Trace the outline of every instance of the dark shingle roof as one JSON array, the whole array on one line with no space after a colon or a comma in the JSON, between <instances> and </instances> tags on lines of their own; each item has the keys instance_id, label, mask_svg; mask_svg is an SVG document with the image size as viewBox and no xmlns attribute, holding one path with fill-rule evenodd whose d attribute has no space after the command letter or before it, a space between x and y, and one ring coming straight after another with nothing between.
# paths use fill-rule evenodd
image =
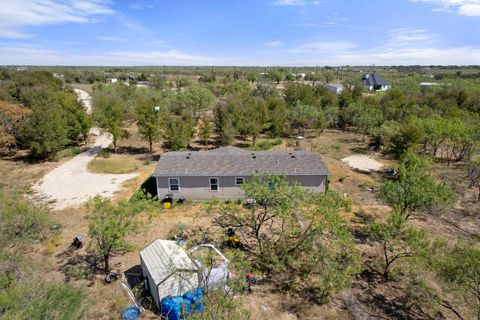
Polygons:
<instances>
[{"instance_id":1,"label":"dark shingle roof","mask_svg":"<svg viewBox=\"0 0 480 320\"><path fill-rule=\"evenodd\" d=\"M381 76L379 74L373 73L368 73L370 74L365 74L362 78L363 83L368 86L373 85L390 85L390 83Z\"/></svg>"},{"instance_id":2,"label":"dark shingle roof","mask_svg":"<svg viewBox=\"0 0 480 320\"><path fill-rule=\"evenodd\" d=\"M152 176L247 176L256 172L261 173L267 173L277 175L328 175L329 173L327 168L318 154L305 151L284 152L262 151L248 151L233 147L226 147L207 151L197 151L167 152L161 156L154 172Z\"/></svg>"}]
</instances>

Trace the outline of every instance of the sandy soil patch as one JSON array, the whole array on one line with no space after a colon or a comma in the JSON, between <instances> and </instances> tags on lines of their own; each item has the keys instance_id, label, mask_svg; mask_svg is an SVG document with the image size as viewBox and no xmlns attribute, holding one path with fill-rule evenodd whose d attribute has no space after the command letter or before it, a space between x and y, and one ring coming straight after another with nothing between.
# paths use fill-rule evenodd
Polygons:
<instances>
[{"instance_id":1,"label":"sandy soil patch","mask_svg":"<svg viewBox=\"0 0 480 320\"><path fill-rule=\"evenodd\" d=\"M362 155L352 155L341 160L345 163L354 169L355 169L362 172L366 172L368 173L374 171L378 171L384 166L383 164L368 156Z\"/></svg>"},{"instance_id":2,"label":"sandy soil patch","mask_svg":"<svg viewBox=\"0 0 480 320\"><path fill-rule=\"evenodd\" d=\"M91 96L86 91L79 89L73 89L74 91L77 95L79 100L84 104L86 111L86 113L91 114L92 110L91 105Z\"/></svg>"}]
</instances>

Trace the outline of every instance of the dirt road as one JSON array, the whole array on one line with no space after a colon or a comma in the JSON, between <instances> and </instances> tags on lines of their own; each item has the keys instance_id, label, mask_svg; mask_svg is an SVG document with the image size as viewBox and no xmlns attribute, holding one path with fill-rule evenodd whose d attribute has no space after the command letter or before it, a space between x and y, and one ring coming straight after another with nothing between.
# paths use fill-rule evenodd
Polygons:
<instances>
[{"instance_id":1,"label":"dirt road","mask_svg":"<svg viewBox=\"0 0 480 320\"><path fill-rule=\"evenodd\" d=\"M101 134L97 128L92 128L91 133L97 135L94 145L87 151L75 157L49 172L36 184L33 187L42 200L51 203L52 210L60 210L72 206L76 206L80 205L96 195L100 195L106 197L110 197L120 190L124 182L136 177L138 174L94 174L88 171L87 167L89 162L93 160L95 156L101 149L106 147L111 144L112 140L109 134ZM82 90L74 89L80 99L84 103L87 113L91 113L91 98L89 94Z\"/></svg>"}]
</instances>

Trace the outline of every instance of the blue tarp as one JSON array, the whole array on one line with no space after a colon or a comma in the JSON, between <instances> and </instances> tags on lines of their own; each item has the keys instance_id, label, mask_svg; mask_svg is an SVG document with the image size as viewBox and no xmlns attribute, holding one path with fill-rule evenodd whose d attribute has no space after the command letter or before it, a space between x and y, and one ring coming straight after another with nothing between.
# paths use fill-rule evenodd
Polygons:
<instances>
[{"instance_id":1,"label":"blue tarp","mask_svg":"<svg viewBox=\"0 0 480 320\"><path fill-rule=\"evenodd\" d=\"M202 313L204 309L203 300L202 302L203 294L201 288L197 288L194 293L188 290L183 296L169 297L163 298L161 301L161 315L170 320L180 320L187 316L192 315L193 311L194 312Z\"/></svg>"},{"instance_id":2,"label":"blue tarp","mask_svg":"<svg viewBox=\"0 0 480 320\"><path fill-rule=\"evenodd\" d=\"M139 308L135 306L131 306L123 310L122 315L122 320L135 320L139 317L141 312Z\"/></svg>"}]
</instances>

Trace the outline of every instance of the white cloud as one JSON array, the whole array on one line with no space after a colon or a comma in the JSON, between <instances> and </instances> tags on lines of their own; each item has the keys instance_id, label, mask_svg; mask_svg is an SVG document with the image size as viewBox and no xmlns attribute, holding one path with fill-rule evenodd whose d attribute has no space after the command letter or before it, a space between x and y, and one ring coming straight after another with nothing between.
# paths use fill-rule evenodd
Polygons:
<instances>
[{"instance_id":1,"label":"white cloud","mask_svg":"<svg viewBox=\"0 0 480 320\"><path fill-rule=\"evenodd\" d=\"M389 39L386 45L388 47L415 46L426 46L430 44L436 40L436 35L431 33L427 29L413 28L397 28L399 29L394 29L389 32Z\"/></svg>"},{"instance_id":2,"label":"white cloud","mask_svg":"<svg viewBox=\"0 0 480 320\"><path fill-rule=\"evenodd\" d=\"M130 65L209 65L254 65L256 61L243 58L235 58L216 56L208 56L186 53L178 50L150 51L115 51L104 53L88 53L62 52L49 49L28 47L20 45L16 45L0 43L0 63L3 65L74 65L78 66L85 65L102 65L107 66Z\"/></svg>"},{"instance_id":3,"label":"white cloud","mask_svg":"<svg viewBox=\"0 0 480 320\"><path fill-rule=\"evenodd\" d=\"M284 45L285 44L281 41L268 41L270 42L265 42L264 45L268 47L280 47Z\"/></svg>"},{"instance_id":4,"label":"white cloud","mask_svg":"<svg viewBox=\"0 0 480 320\"><path fill-rule=\"evenodd\" d=\"M432 11L439 12L455 12L460 15L469 16L480 16L480 0L410 0L414 2L430 3L436 6Z\"/></svg>"},{"instance_id":5,"label":"white cloud","mask_svg":"<svg viewBox=\"0 0 480 320\"><path fill-rule=\"evenodd\" d=\"M108 2L104 0L30 0L17 0L13 1L0 1L0 37L7 38L22 38L30 36L22 30L26 27L69 22L72 23L84 23L91 22L95 16L113 14L114 12L109 6Z\"/></svg>"},{"instance_id":6,"label":"white cloud","mask_svg":"<svg viewBox=\"0 0 480 320\"><path fill-rule=\"evenodd\" d=\"M437 47L428 47L426 48L410 48L386 50L379 49L361 53L348 53L339 56L337 61L339 64L378 65L411 65L415 64L424 65L476 65L480 63L480 47L474 47L445 48Z\"/></svg>"},{"instance_id":7,"label":"white cloud","mask_svg":"<svg viewBox=\"0 0 480 320\"><path fill-rule=\"evenodd\" d=\"M117 36L100 36L102 37L98 37L97 39L111 42L122 42L125 40Z\"/></svg>"},{"instance_id":8,"label":"white cloud","mask_svg":"<svg viewBox=\"0 0 480 320\"><path fill-rule=\"evenodd\" d=\"M462 15L469 16L480 16L480 4L467 4L459 7L458 13Z\"/></svg>"},{"instance_id":9,"label":"white cloud","mask_svg":"<svg viewBox=\"0 0 480 320\"><path fill-rule=\"evenodd\" d=\"M298 41L290 48L284 51L287 53L298 54L319 54L327 52L338 52L343 51L357 47L356 43L349 41L321 41L314 39L307 39Z\"/></svg>"}]
</instances>

